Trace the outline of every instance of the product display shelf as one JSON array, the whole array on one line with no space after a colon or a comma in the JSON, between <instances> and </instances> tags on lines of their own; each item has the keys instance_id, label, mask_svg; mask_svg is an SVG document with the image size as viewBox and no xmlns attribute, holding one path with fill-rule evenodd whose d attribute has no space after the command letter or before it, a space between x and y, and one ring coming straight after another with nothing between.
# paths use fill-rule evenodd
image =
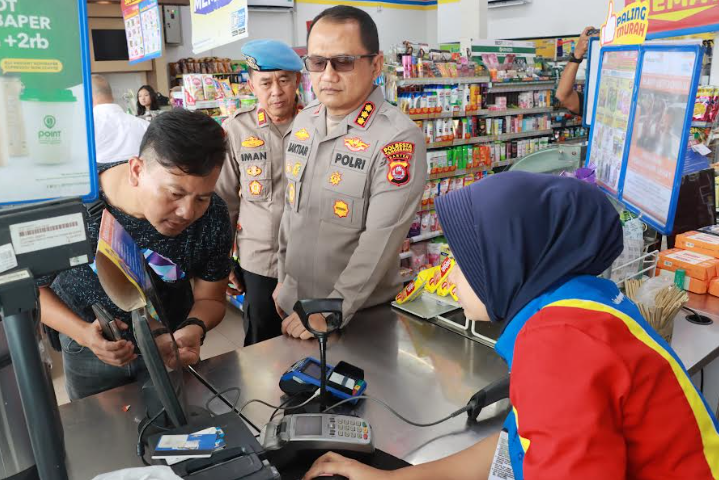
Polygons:
<instances>
[{"instance_id":1,"label":"product display shelf","mask_svg":"<svg viewBox=\"0 0 719 480\"><path fill-rule=\"evenodd\" d=\"M556 143L565 144L569 144L573 143L584 142L588 140L588 136L584 136L580 137L570 138L563 141Z\"/></svg>"},{"instance_id":2,"label":"product display shelf","mask_svg":"<svg viewBox=\"0 0 719 480\"><path fill-rule=\"evenodd\" d=\"M553 88L556 84L554 80L546 80L548 81L543 81L507 83L498 82L490 83L487 93L493 94L494 93L503 93L518 92L538 90L543 90L549 88Z\"/></svg>"},{"instance_id":3,"label":"product display shelf","mask_svg":"<svg viewBox=\"0 0 719 480\"><path fill-rule=\"evenodd\" d=\"M222 73L217 72L213 73L206 73L202 75L207 75L223 77L236 75L241 77L242 73L243 72ZM178 74L174 77L181 80L185 74ZM198 74L187 74L190 75L200 75Z\"/></svg>"},{"instance_id":4,"label":"product display shelf","mask_svg":"<svg viewBox=\"0 0 719 480\"><path fill-rule=\"evenodd\" d=\"M193 110L208 109L219 108L219 102L216 100L211 100L209 101L198 101L194 106L188 105L186 107L187 110Z\"/></svg>"},{"instance_id":5,"label":"product display shelf","mask_svg":"<svg viewBox=\"0 0 719 480\"><path fill-rule=\"evenodd\" d=\"M411 250L406 252L401 252L399 255L399 259L402 260L411 258L412 254Z\"/></svg>"},{"instance_id":6,"label":"product display shelf","mask_svg":"<svg viewBox=\"0 0 719 480\"><path fill-rule=\"evenodd\" d=\"M703 128L711 128L715 126L715 123L702 121L692 121L691 127Z\"/></svg>"},{"instance_id":7,"label":"product display shelf","mask_svg":"<svg viewBox=\"0 0 719 480\"><path fill-rule=\"evenodd\" d=\"M433 113L429 113L411 114L405 113L410 119L415 120L428 120L432 119L453 118L461 118L469 116L478 115L485 111L483 110L474 110L472 111L461 111L451 112Z\"/></svg>"},{"instance_id":8,"label":"product display shelf","mask_svg":"<svg viewBox=\"0 0 719 480\"><path fill-rule=\"evenodd\" d=\"M489 77L425 77L421 78L398 78L395 84L399 87L418 85L446 85L469 84L489 83L490 79Z\"/></svg>"},{"instance_id":9,"label":"product display shelf","mask_svg":"<svg viewBox=\"0 0 719 480\"><path fill-rule=\"evenodd\" d=\"M451 141L436 142L427 144L427 149L433 149L475 144L485 143L518 139L527 138L535 136L545 136L554 134L552 129L548 129L546 130L539 130L515 133L508 133L504 134L478 137L467 139L458 139Z\"/></svg>"},{"instance_id":10,"label":"product display shelf","mask_svg":"<svg viewBox=\"0 0 719 480\"><path fill-rule=\"evenodd\" d=\"M488 170L488 166L482 165L481 166L473 167L460 170L455 170L446 172L430 174L429 176L429 180L436 180L455 177L462 176L469 174L473 174Z\"/></svg>"},{"instance_id":11,"label":"product display shelf","mask_svg":"<svg viewBox=\"0 0 719 480\"><path fill-rule=\"evenodd\" d=\"M579 127L583 126L583 125L582 121L570 121L572 122L567 122L563 124L562 122L554 122L552 125L553 128L562 128Z\"/></svg>"},{"instance_id":12,"label":"product display shelf","mask_svg":"<svg viewBox=\"0 0 719 480\"><path fill-rule=\"evenodd\" d=\"M515 115L528 115L535 114L552 113L555 109L552 107L537 107L539 108L521 109L516 109L494 110L479 110L477 114L482 115L486 117L501 117Z\"/></svg>"},{"instance_id":13,"label":"product display shelf","mask_svg":"<svg viewBox=\"0 0 719 480\"><path fill-rule=\"evenodd\" d=\"M410 243L416 243L424 241L433 239L444 235L442 231L433 231L435 232L431 232L423 234L422 234L412 237L410 237Z\"/></svg>"}]
</instances>

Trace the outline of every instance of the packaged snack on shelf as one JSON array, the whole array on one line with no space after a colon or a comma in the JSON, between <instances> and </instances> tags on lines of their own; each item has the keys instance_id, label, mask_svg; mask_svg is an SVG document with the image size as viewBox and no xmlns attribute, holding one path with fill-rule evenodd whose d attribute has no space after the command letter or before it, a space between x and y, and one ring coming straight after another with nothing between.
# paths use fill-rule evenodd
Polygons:
<instances>
[{"instance_id":1,"label":"packaged snack on shelf","mask_svg":"<svg viewBox=\"0 0 719 480\"><path fill-rule=\"evenodd\" d=\"M438 196L446 195L449 191L449 187L450 179L447 178L440 180Z\"/></svg>"},{"instance_id":2,"label":"packaged snack on shelf","mask_svg":"<svg viewBox=\"0 0 719 480\"><path fill-rule=\"evenodd\" d=\"M453 179L454 189L454 190L458 190L464 187L464 177L460 176L461 177L456 177Z\"/></svg>"},{"instance_id":3,"label":"packaged snack on shelf","mask_svg":"<svg viewBox=\"0 0 719 480\"><path fill-rule=\"evenodd\" d=\"M225 78L223 79L219 79L220 87L226 97L230 97L234 96L234 93L229 79Z\"/></svg>"},{"instance_id":4,"label":"packaged snack on shelf","mask_svg":"<svg viewBox=\"0 0 719 480\"><path fill-rule=\"evenodd\" d=\"M687 276L701 280L709 280L716 277L717 267L719 260L709 256L675 248L661 252L659 256L658 267L670 271L675 271L678 269L684 269Z\"/></svg>"},{"instance_id":5,"label":"packaged snack on shelf","mask_svg":"<svg viewBox=\"0 0 719 480\"><path fill-rule=\"evenodd\" d=\"M438 268L434 269L432 276L428 278L424 288L430 293L435 293L440 286L442 282L446 281L447 277L454 266L455 260L450 256L446 256L442 261Z\"/></svg>"},{"instance_id":6,"label":"packaged snack on shelf","mask_svg":"<svg viewBox=\"0 0 719 480\"><path fill-rule=\"evenodd\" d=\"M474 183L474 175L472 174L468 174L462 177L463 183L463 187L466 187Z\"/></svg>"},{"instance_id":7,"label":"packaged snack on shelf","mask_svg":"<svg viewBox=\"0 0 719 480\"><path fill-rule=\"evenodd\" d=\"M421 225L420 234L422 235L430 233L430 227L431 223L430 212L424 212L421 216Z\"/></svg>"},{"instance_id":8,"label":"packaged snack on shelf","mask_svg":"<svg viewBox=\"0 0 719 480\"><path fill-rule=\"evenodd\" d=\"M205 100L213 100L217 99L217 91L214 78L212 75L202 75L202 80Z\"/></svg>"},{"instance_id":9,"label":"packaged snack on shelf","mask_svg":"<svg viewBox=\"0 0 719 480\"><path fill-rule=\"evenodd\" d=\"M427 182L424 187L421 203L422 206L425 206L429 205L431 196L431 188L432 190L431 182Z\"/></svg>"},{"instance_id":10,"label":"packaged snack on shelf","mask_svg":"<svg viewBox=\"0 0 719 480\"><path fill-rule=\"evenodd\" d=\"M706 86L700 86L698 89L693 114L693 120L698 121L705 121L708 113L712 110L713 96L713 92L711 88Z\"/></svg>"},{"instance_id":11,"label":"packaged snack on shelf","mask_svg":"<svg viewBox=\"0 0 719 480\"><path fill-rule=\"evenodd\" d=\"M411 245L410 250L412 253L410 266L415 273L419 273L427 264L427 244L424 242Z\"/></svg>"},{"instance_id":12,"label":"packaged snack on shelf","mask_svg":"<svg viewBox=\"0 0 719 480\"><path fill-rule=\"evenodd\" d=\"M187 74L189 75L183 75L183 84L185 95L185 103L189 106L194 106L197 102L205 100L205 95L204 93L202 75Z\"/></svg>"},{"instance_id":13,"label":"packaged snack on shelf","mask_svg":"<svg viewBox=\"0 0 719 480\"><path fill-rule=\"evenodd\" d=\"M416 213L412 224L410 227L409 234L407 234L411 237L415 237L421 234L421 213Z\"/></svg>"},{"instance_id":14,"label":"packaged snack on shelf","mask_svg":"<svg viewBox=\"0 0 719 480\"><path fill-rule=\"evenodd\" d=\"M441 243L429 243L427 247L427 257L428 263L434 267L439 266L441 262Z\"/></svg>"},{"instance_id":15,"label":"packaged snack on shelf","mask_svg":"<svg viewBox=\"0 0 719 480\"><path fill-rule=\"evenodd\" d=\"M430 212L429 211L430 219L430 232L435 232L440 231L440 225L438 217L438 214L434 211Z\"/></svg>"},{"instance_id":16,"label":"packaged snack on shelf","mask_svg":"<svg viewBox=\"0 0 719 480\"><path fill-rule=\"evenodd\" d=\"M434 272L427 270L419 273L416 278L408 283L403 290L394 298L398 304L402 304L410 302L417 298L421 294L429 276Z\"/></svg>"}]
</instances>

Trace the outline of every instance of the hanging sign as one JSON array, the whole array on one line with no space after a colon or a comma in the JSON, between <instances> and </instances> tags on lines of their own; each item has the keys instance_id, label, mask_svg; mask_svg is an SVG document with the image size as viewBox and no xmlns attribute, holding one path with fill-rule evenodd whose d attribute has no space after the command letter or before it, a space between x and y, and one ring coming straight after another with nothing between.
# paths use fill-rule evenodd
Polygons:
<instances>
[{"instance_id":1,"label":"hanging sign","mask_svg":"<svg viewBox=\"0 0 719 480\"><path fill-rule=\"evenodd\" d=\"M648 34L648 39L664 38L713 31L719 31L719 2L712 0L652 0L650 4Z\"/></svg>"},{"instance_id":2,"label":"hanging sign","mask_svg":"<svg viewBox=\"0 0 719 480\"><path fill-rule=\"evenodd\" d=\"M192 39L193 53L197 54L248 37L248 17L247 0L191 0Z\"/></svg>"},{"instance_id":3,"label":"hanging sign","mask_svg":"<svg viewBox=\"0 0 719 480\"><path fill-rule=\"evenodd\" d=\"M0 117L0 204L20 203L64 197L83 197L87 202L97 197L97 177L95 168L86 1L28 0L0 0Z\"/></svg>"},{"instance_id":4,"label":"hanging sign","mask_svg":"<svg viewBox=\"0 0 719 480\"><path fill-rule=\"evenodd\" d=\"M158 0L122 0L122 10L128 47L129 60L132 64L162 56L162 41L161 24L158 4Z\"/></svg>"},{"instance_id":5,"label":"hanging sign","mask_svg":"<svg viewBox=\"0 0 719 480\"><path fill-rule=\"evenodd\" d=\"M633 45L643 43L646 38L648 28L650 1L639 1L628 5L616 15L614 12L614 3L610 0L607 20L601 28L601 35L600 37L602 46L613 45Z\"/></svg>"}]
</instances>

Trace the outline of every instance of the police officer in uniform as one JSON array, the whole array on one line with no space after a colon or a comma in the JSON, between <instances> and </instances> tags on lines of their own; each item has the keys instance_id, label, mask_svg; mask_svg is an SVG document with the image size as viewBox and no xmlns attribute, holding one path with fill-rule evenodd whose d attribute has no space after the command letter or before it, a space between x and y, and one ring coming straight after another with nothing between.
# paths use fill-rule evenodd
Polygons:
<instances>
[{"instance_id":1,"label":"police officer in uniform","mask_svg":"<svg viewBox=\"0 0 719 480\"><path fill-rule=\"evenodd\" d=\"M313 21L308 37L308 56L303 59L319 102L310 103L296 118L286 147L285 172L287 177L286 202L280 234L279 279L275 300L280 314L287 315L282 326L283 333L296 338L312 338L292 309L297 299L318 298L343 298L343 322L348 322L359 309L390 301L400 290L398 254L417 210L426 180L426 150L423 134L410 119L384 100L382 91L373 86L373 81L381 72L383 61L375 23L365 11L346 6L338 6L323 11ZM325 318L318 313L309 319L315 329L326 328Z\"/></svg>"},{"instance_id":2,"label":"police officer in uniform","mask_svg":"<svg viewBox=\"0 0 719 480\"><path fill-rule=\"evenodd\" d=\"M246 293L244 307L246 336L244 345L250 345L281 334L281 319L277 314L272 296L277 283L277 257L279 228L284 206L285 181L284 176L284 143L298 110L296 91L301 77L302 60L287 44L273 40L255 40L245 44L242 49L250 69L249 85L260 104L250 111L239 111L224 123L229 145L227 158L216 191L227 203L233 225L237 225L236 240L240 258L241 275L234 274L229 278L236 288L230 294Z\"/></svg>"}]
</instances>

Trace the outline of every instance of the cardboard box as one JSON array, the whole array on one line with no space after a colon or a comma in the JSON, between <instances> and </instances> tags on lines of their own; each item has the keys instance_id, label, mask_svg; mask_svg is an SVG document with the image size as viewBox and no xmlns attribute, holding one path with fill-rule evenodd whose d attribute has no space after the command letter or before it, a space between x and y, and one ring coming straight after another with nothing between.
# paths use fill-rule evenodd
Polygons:
<instances>
[{"instance_id":1,"label":"cardboard box","mask_svg":"<svg viewBox=\"0 0 719 480\"><path fill-rule=\"evenodd\" d=\"M719 278L712 279L709 283L708 293L714 296L719 297Z\"/></svg>"},{"instance_id":2,"label":"cardboard box","mask_svg":"<svg viewBox=\"0 0 719 480\"><path fill-rule=\"evenodd\" d=\"M717 276L717 269L719 265L719 260L710 256L686 250L675 248L660 253L658 263L658 268L674 272L679 269L684 269L687 276L700 280L708 281Z\"/></svg>"},{"instance_id":3,"label":"cardboard box","mask_svg":"<svg viewBox=\"0 0 719 480\"><path fill-rule=\"evenodd\" d=\"M676 236L676 247L682 249L689 250L719 259L719 236L694 231L690 231Z\"/></svg>"},{"instance_id":4,"label":"cardboard box","mask_svg":"<svg viewBox=\"0 0 719 480\"><path fill-rule=\"evenodd\" d=\"M705 281L696 279L685 275L684 290L697 294L707 294L709 287L709 281ZM656 272L657 276L666 276L674 279L675 272L658 268L657 268ZM717 291L719 294L719 283L717 286Z\"/></svg>"}]
</instances>

